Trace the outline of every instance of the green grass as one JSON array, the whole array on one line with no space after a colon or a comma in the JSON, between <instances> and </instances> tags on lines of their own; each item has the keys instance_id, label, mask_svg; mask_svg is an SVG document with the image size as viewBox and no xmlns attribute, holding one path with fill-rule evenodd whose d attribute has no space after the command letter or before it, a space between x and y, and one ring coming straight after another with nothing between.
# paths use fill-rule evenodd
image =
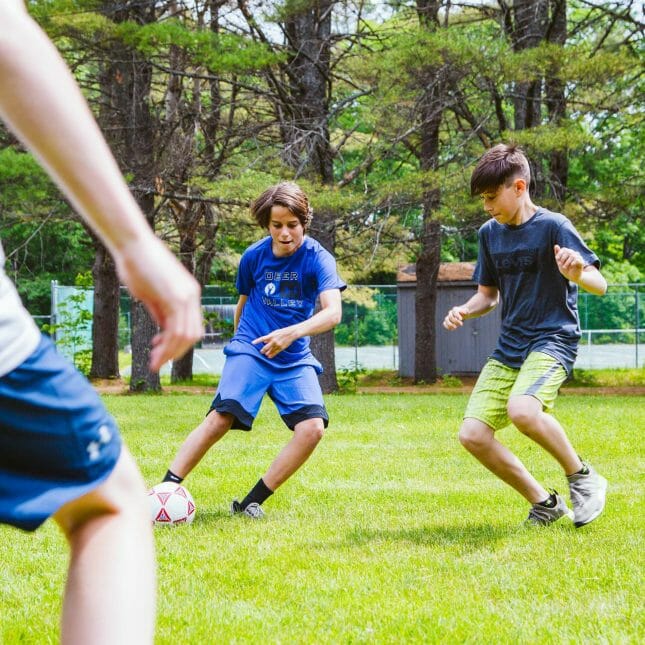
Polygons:
<instances>
[{"instance_id":1,"label":"green grass","mask_svg":"<svg viewBox=\"0 0 645 645\"><path fill-rule=\"evenodd\" d=\"M641 447L645 408L643 398L569 395L558 400L557 412L580 453L591 460L610 481L607 510L596 522L577 531L566 519L547 529L526 529L521 526L529 508L522 499L478 464L456 442L456 432L467 397L463 395L333 395L327 398L332 424L309 462L264 505L268 517L262 523L228 515L229 500L246 494L290 435L267 400L251 434L233 431L214 447L186 483L198 504L193 525L156 530L159 579L158 644L269 643L641 643L644 638L642 597L643 543L643 453ZM67 555L64 542L52 522L32 535L1 526L0 643L55 643ZM160 480L181 441L206 412L211 396L175 394L171 396L110 396L105 399L150 485ZM565 481L555 461L510 427L501 436L544 483L566 492Z\"/></svg>"}]
</instances>

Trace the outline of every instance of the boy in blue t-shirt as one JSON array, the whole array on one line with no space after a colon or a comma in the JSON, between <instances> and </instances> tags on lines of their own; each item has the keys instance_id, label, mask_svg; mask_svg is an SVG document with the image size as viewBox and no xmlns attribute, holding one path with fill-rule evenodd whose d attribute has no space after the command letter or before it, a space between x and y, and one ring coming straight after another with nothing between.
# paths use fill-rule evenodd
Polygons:
<instances>
[{"instance_id":1,"label":"boy in blue t-shirt","mask_svg":"<svg viewBox=\"0 0 645 645\"><path fill-rule=\"evenodd\" d=\"M499 144L486 152L477 164L471 179L471 193L482 197L485 211L493 217L479 229L479 253L474 278L478 283L478 292L464 304L452 308L442 323L447 330L462 327L464 320L489 313L502 298L502 328L496 348L484 367L469 400L459 435L460 441L483 465L516 490L532 504L527 520L529 524L548 525L565 515L573 519L577 527L587 524L599 516L604 507L607 482L588 463L581 461L558 421L550 414L559 389L572 370L580 334L577 307L577 286L597 295L603 295L608 285L599 271L599 259L585 244L569 220L563 215L550 212L533 204L528 191L530 172L528 161L520 149L512 145ZM495 433L510 422L553 456L561 465L568 479L573 513L555 490L550 494L533 477L515 455L496 439Z\"/></svg>"},{"instance_id":2,"label":"boy in blue t-shirt","mask_svg":"<svg viewBox=\"0 0 645 645\"><path fill-rule=\"evenodd\" d=\"M308 337L331 330L341 319L341 292L347 285L338 277L334 257L316 241L305 234L312 217L307 196L295 183L283 182L268 189L253 203L251 210L258 224L269 231L269 235L249 247L241 258L236 285L240 295L235 314L235 335L224 350L226 361L216 394L206 418L188 437L177 453L163 481L181 482L199 462L209 449L232 428L250 430L264 395L268 394L276 405L285 423L294 435L250 492L241 502L234 500L231 505L231 513L241 513L256 519L263 517L262 503L306 461L322 437L328 418L317 376L323 369L310 350ZM320 301L321 310L314 314L317 297Z\"/></svg>"}]
</instances>

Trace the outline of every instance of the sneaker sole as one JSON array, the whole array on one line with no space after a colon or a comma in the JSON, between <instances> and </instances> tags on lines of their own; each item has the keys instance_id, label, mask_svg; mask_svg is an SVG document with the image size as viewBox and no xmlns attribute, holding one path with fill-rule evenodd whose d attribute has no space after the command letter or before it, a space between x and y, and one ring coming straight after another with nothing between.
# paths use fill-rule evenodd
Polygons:
<instances>
[{"instance_id":1,"label":"sneaker sole","mask_svg":"<svg viewBox=\"0 0 645 645\"><path fill-rule=\"evenodd\" d=\"M601 495L601 505L599 509L586 520L583 522L574 522L575 527L579 528L586 525L590 523L598 517L603 511L605 506L606 498L606 493L608 485L607 480L601 477L602 482L600 487Z\"/></svg>"}]
</instances>

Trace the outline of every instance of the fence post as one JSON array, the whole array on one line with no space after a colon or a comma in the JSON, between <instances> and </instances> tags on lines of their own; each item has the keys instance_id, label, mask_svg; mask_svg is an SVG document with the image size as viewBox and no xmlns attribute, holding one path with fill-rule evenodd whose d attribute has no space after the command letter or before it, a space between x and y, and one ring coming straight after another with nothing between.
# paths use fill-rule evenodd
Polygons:
<instances>
[{"instance_id":1,"label":"fence post","mask_svg":"<svg viewBox=\"0 0 645 645\"><path fill-rule=\"evenodd\" d=\"M355 332L354 337L355 342L354 345L355 352L354 369L355 373L358 369L358 343L359 339L358 318L357 304L355 301L354 306L354 328Z\"/></svg>"},{"instance_id":2,"label":"fence post","mask_svg":"<svg viewBox=\"0 0 645 645\"><path fill-rule=\"evenodd\" d=\"M639 337L640 323L639 300L639 289L638 285L634 285L635 293L635 366L638 370L639 364Z\"/></svg>"},{"instance_id":3,"label":"fence post","mask_svg":"<svg viewBox=\"0 0 645 645\"><path fill-rule=\"evenodd\" d=\"M56 335L55 326L57 322L57 296L58 280L52 280L50 284L50 325L52 329L51 338L54 343L56 342Z\"/></svg>"}]
</instances>

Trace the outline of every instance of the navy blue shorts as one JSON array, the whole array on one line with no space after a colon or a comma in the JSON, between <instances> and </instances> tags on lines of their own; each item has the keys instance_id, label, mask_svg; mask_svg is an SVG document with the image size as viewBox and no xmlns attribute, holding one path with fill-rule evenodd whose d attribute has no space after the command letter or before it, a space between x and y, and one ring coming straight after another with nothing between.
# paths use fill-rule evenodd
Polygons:
<instances>
[{"instance_id":1,"label":"navy blue shorts","mask_svg":"<svg viewBox=\"0 0 645 645\"><path fill-rule=\"evenodd\" d=\"M328 415L324 405L323 397L315 368L310 365L298 365L291 367L273 367L266 362L245 354L227 355L216 396L211 405L211 410L232 414L234 418L232 429L250 430L254 419L258 412L264 395L268 394L275 404L285 424L292 430L299 422L312 418L321 418L326 428L328 424Z\"/></svg>"},{"instance_id":2,"label":"navy blue shorts","mask_svg":"<svg viewBox=\"0 0 645 645\"><path fill-rule=\"evenodd\" d=\"M63 505L91 491L107 478L112 471L120 455L121 441L114 419L109 415L92 386L69 362L58 354L51 340L43 336L35 352L17 368L0 378L0 522L33 531Z\"/></svg>"}]
</instances>

